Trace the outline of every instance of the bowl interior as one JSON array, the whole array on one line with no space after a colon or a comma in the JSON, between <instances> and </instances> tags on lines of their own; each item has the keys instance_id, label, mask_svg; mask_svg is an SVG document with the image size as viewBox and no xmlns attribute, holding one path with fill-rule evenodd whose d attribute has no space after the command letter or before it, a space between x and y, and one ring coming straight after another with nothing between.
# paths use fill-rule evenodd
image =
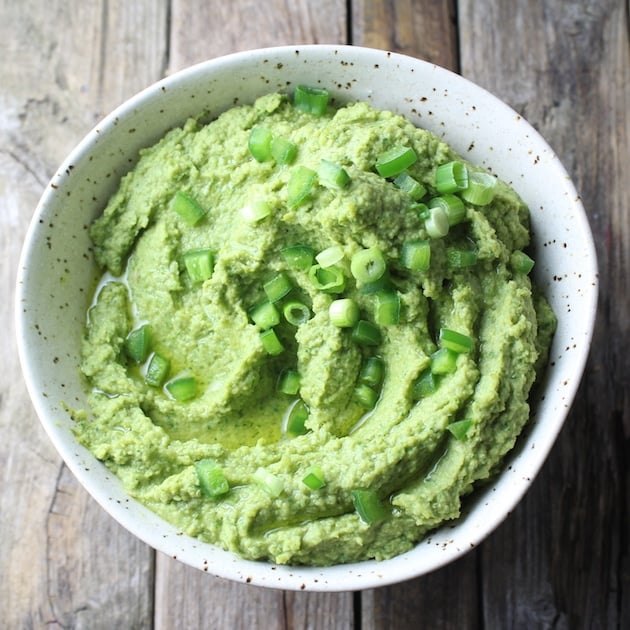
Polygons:
<instances>
[{"instance_id":1,"label":"bowl interior","mask_svg":"<svg viewBox=\"0 0 630 630\"><path fill-rule=\"evenodd\" d=\"M442 566L475 546L507 516L537 474L563 423L578 386L589 349L597 296L597 268L591 233L579 197L554 152L527 122L495 97L461 77L429 63L383 51L324 45L274 48L235 54L194 66L153 85L118 108L87 135L53 177L35 213L26 239L19 268L16 304L18 345L26 382L37 413L60 454L82 484L111 515L142 540L170 556L221 577L284 589L351 590L383 585L413 577ZM138 150L158 140L169 129L202 112L211 118L236 103L248 103L268 91L289 90L298 83L327 87L336 101L365 100L380 108L393 110L439 135L472 162L486 166L515 188L531 208L536 281L546 294L559 319L545 381L535 402L532 423L506 464L506 471L467 502L467 517L438 530L410 552L384 562L370 562L326 568L276 567L266 563L249 562L178 532L125 494L118 480L75 440L71 432L72 420L67 408L85 408L85 397L78 370L81 335L96 276L87 228L137 158Z\"/></svg>"}]
</instances>

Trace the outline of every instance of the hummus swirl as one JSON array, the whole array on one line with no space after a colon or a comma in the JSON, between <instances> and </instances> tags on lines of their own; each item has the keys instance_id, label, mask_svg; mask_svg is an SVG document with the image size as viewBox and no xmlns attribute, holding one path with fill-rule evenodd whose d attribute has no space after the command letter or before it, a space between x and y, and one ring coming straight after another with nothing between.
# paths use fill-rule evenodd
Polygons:
<instances>
[{"instance_id":1,"label":"hummus swirl","mask_svg":"<svg viewBox=\"0 0 630 630\"><path fill-rule=\"evenodd\" d=\"M465 218L440 238L427 236L426 214L408 192L374 170L377 160L393 146L411 147L417 158L406 172L426 188L425 200L435 196L436 166L460 159L444 141L397 115L358 102L316 115L296 109L286 95L270 94L247 106L234 107L208 124L192 119L144 151L91 229L96 259L104 272L88 315L81 367L90 387L89 412L76 415L77 438L120 477L128 493L188 534L253 559L267 559L277 563L323 565L389 557L408 550L430 530L460 515L462 498L497 469L529 419L528 392L545 363L556 319L526 273L515 271L511 256L527 247L530 238L528 209L515 192L497 179L492 202L482 206L465 203ZM401 316L393 323L377 326L379 337L375 346L355 342L349 328L331 322L330 304L341 297L353 300L365 321L373 322L375 291L355 280L349 266L356 253L371 248L380 251L387 264L386 283L399 302ZM281 317L274 329L282 349L270 354L251 310L265 300L264 285L280 273L291 281L290 297L308 308L308 318L297 326ZM144 381L148 358L133 362L125 346L129 332L144 324L151 328L151 352L169 358L168 378L193 377L195 393L184 400ZM301 243L316 253L334 249L344 282L342 293L329 293L313 282L311 269L292 266L282 251ZM418 381L431 372L442 328L455 331L473 342L470 351L451 353L452 367L435 377L432 392L418 394ZM299 203L291 200L291 179L301 166L316 174L322 159L343 169L350 181L338 186L316 179ZM298 151L292 160L254 159L247 144L255 127L292 143ZM373 407L355 396L367 358L378 357L385 369ZM430 242L430 266L420 271L407 268L400 257L405 242ZM186 253L201 250L213 252L212 274L201 282L191 279L184 261ZM230 488L213 497L203 490L196 463L210 460ZM172 207L177 192L195 200L205 213L194 225ZM356 502L356 489L367 489L383 508L379 518L366 517ZM287 432L287 421L298 402L308 411L303 430L296 435ZM294 395L278 391L278 380L287 368L299 374L299 391ZM322 477L321 487L310 487L302 480L314 464ZM473 264L453 265L451 252L474 252ZM267 213L253 219L242 210L263 199Z\"/></svg>"}]
</instances>

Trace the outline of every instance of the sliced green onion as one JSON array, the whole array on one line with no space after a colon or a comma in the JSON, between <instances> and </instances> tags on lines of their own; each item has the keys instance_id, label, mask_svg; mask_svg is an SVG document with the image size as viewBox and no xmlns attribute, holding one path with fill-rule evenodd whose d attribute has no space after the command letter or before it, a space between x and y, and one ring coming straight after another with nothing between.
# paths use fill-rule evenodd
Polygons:
<instances>
[{"instance_id":1,"label":"sliced green onion","mask_svg":"<svg viewBox=\"0 0 630 630\"><path fill-rule=\"evenodd\" d=\"M372 282L361 283L357 288L360 294L365 295L371 295L379 291L391 288L391 282L387 270L380 278Z\"/></svg>"},{"instance_id":2,"label":"sliced green onion","mask_svg":"<svg viewBox=\"0 0 630 630\"><path fill-rule=\"evenodd\" d=\"M229 484L220 465L213 459L208 458L197 461L194 465L200 488L205 495L212 498L216 498L224 495L229 492L230 488Z\"/></svg>"},{"instance_id":3,"label":"sliced green onion","mask_svg":"<svg viewBox=\"0 0 630 630\"><path fill-rule=\"evenodd\" d=\"M429 217L429 209L426 203L414 203L408 208L417 212L419 218L424 221Z\"/></svg>"},{"instance_id":4,"label":"sliced green onion","mask_svg":"<svg viewBox=\"0 0 630 630\"><path fill-rule=\"evenodd\" d=\"M150 327L147 323L129 332L125 340L124 345L126 353L131 360L138 364L143 363L149 355L152 340Z\"/></svg>"},{"instance_id":5,"label":"sliced green onion","mask_svg":"<svg viewBox=\"0 0 630 630\"><path fill-rule=\"evenodd\" d=\"M446 253L448 266L452 269L458 269L472 266L476 264L478 259L478 255L476 251L470 250L465 250L454 248L447 248Z\"/></svg>"},{"instance_id":6,"label":"sliced green onion","mask_svg":"<svg viewBox=\"0 0 630 630\"><path fill-rule=\"evenodd\" d=\"M345 288L345 277L342 270L338 267L334 266L326 268L322 268L320 264L316 264L311 267L308 274L311 282L315 288L325 293L342 293Z\"/></svg>"},{"instance_id":7,"label":"sliced green onion","mask_svg":"<svg viewBox=\"0 0 630 630\"><path fill-rule=\"evenodd\" d=\"M183 254L183 260L188 275L192 283L201 283L208 279L212 276L214 265L214 253L209 249L197 249L188 251Z\"/></svg>"},{"instance_id":8,"label":"sliced green onion","mask_svg":"<svg viewBox=\"0 0 630 630\"><path fill-rule=\"evenodd\" d=\"M329 307L329 315L331 323L338 327L352 327L358 322L360 313L358 304L352 298L341 298L343 299L334 300Z\"/></svg>"},{"instance_id":9,"label":"sliced green onion","mask_svg":"<svg viewBox=\"0 0 630 630\"><path fill-rule=\"evenodd\" d=\"M464 420L456 421L451 423L446 427L449 432L458 440L464 440L469 430L473 423L472 419L462 419Z\"/></svg>"},{"instance_id":10,"label":"sliced green onion","mask_svg":"<svg viewBox=\"0 0 630 630\"><path fill-rule=\"evenodd\" d=\"M426 271L430 268L431 252L430 242L427 240L412 240L404 242L401 248L400 258L401 263L404 267L413 271Z\"/></svg>"},{"instance_id":11,"label":"sliced green onion","mask_svg":"<svg viewBox=\"0 0 630 630\"><path fill-rule=\"evenodd\" d=\"M273 303L269 301L264 301L253 307L248 311L248 315L257 326L262 330L267 330L280 323L280 313Z\"/></svg>"},{"instance_id":12,"label":"sliced green onion","mask_svg":"<svg viewBox=\"0 0 630 630\"><path fill-rule=\"evenodd\" d=\"M352 329L351 337L352 341L360 345L375 346L379 345L382 340L380 329L374 324L366 320L359 320Z\"/></svg>"},{"instance_id":13,"label":"sliced green onion","mask_svg":"<svg viewBox=\"0 0 630 630\"><path fill-rule=\"evenodd\" d=\"M291 172L287 186L287 203L290 208L298 207L307 198L315 184L317 177L316 172L309 168L302 165L297 165Z\"/></svg>"},{"instance_id":14,"label":"sliced green onion","mask_svg":"<svg viewBox=\"0 0 630 630\"><path fill-rule=\"evenodd\" d=\"M307 431L305 424L309 414L308 408L302 399L298 399L293 405L289 411L287 419L286 429L285 432L290 437L296 437L300 435L304 435Z\"/></svg>"},{"instance_id":15,"label":"sliced green onion","mask_svg":"<svg viewBox=\"0 0 630 630\"><path fill-rule=\"evenodd\" d=\"M277 163L284 165L293 163L297 155L298 149L297 145L287 139L280 137L273 137L271 143L271 152L272 156Z\"/></svg>"},{"instance_id":16,"label":"sliced green onion","mask_svg":"<svg viewBox=\"0 0 630 630\"><path fill-rule=\"evenodd\" d=\"M484 172L471 172L469 178L468 187L460 193L462 198L470 204L481 206L488 205L493 199L496 191L497 179L493 176Z\"/></svg>"},{"instance_id":17,"label":"sliced green onion","mask_svg":"<svg viewBox=\"0 0 630 630\"><path fill-rule=\"evenodd\" d=\"M287 322L295 326L300 326L309 320L311 313L309 307L305 304L296 300L294 300L286 303L283 307L283 314Z\"/></svg>"},{"instance_id":18,"label":"sliced green onion","mask_svg":"<svg viewBox=\"0 0 630 630\"><path fill-rule=\"evenodd\" d=\"M323 250L315 256L315 259L322 268L327 268L335 265L343 259L344 255L343 249L339 246L335 245L327 248Z\"/></svg>"},{"instance_id":19,"label":"sliced green onion","mask_svg":"<svg viewBox=\"0 0 630 630\"><path fill-rule=\"evenodd\" d=\"M458 332L448 328L441 328L439 334L439 340L441 348L447 348L459 354L462 353L467 353L472 350L474 343L473 339L467 335Z\"/></svg>"},{"instance_id":20,"label":"sliced green onion","mask_svg":"<svg viewBox=\"0 0 630 630\"><path fill-rule=\"evenodd\" d=\"M240 212L243 219L250 223L256 223L262 220L271 214L272 210L272 206L265 200L255 200L241 208Z\"/></svg>"},{"instance_id":21,"label":"sliced green onion","mask_svg":"<svg viewBox=\"0 0 630 630\"><path fill-rule=\"evenodd\" d=\"M295 87L293 104L296 108L305 112L320 116L326 113L329 98L329 94L327 90L320 88L299 85Z\"/></svg>"},{"instance_id":22,"label":"sliced green onion","mask_svg":"<svg viewBox=\"0 0 630 630\"><path fill-rule=\"evenodd\" d=\"M411 147L395 146L381 154L377 159L375 166L378 173L385 178L394 177L404 171L417 161L417 156L415 152Z\"/></svg>"},{"instance_id":23,"label":"sliced green onion","mask_svg":"<svg viewBox=\"0 0 630 630\"><path fill-rule=\"evenodd\" d=\"M389 513L376 493L376 492L370 489L355 489L351 491L352 500L356 511L365 524L371 525L383 521L388 517Z\"/></svg>"},{"instance_id":24,"label":"sliced green onion","mask_svg":"<svg viewBox=\"0 0 630 630\"><path fill-rule=\"evenodd\" d=\"M378 247L372 247L360 250L355 253L351 259L350 271L358 283L362 284L374 282L380 279L387 269L385 258Z\"/></svg>"},{"instance_id":25,"label":"sliced green onion","mask_svg":"<svg viewBox=\"0 0 630 630\"><path fill-rule=\"evenodd\" d=\"M393 182L396 186L406 193L407 193L410 198L415 201L419 201L427 193L425 186L405 171L404 171L395 178Z\"/></svg>"},{"instance_id":26,"label":"sliced green onion","mask_svg":"<svg viewBox=\"0 0 630 630\"><path fill-rule=\"evenodd\" d=\"M305 475L302 480L307 487L312 490L318 490L326 485L325 478L321 467L315 465L311 465L307 470Z\"/></svg>"},{"instance_id":27,"label":"sliced green onion","mask_svg":"<svg viewBox=\"0 0 630 630\"><path fill-rule=\"evenodd\" d=\"M359 376L359 381L373 387L379 387L383 382L385 371L385 362L379 357L374 356L368 358L363 364Z\"/></svg>"},{"instance_id":28,"label":"sliced green onion","mask_svg":"<svg viewBox=\"0 0 630 630\"><path fill-rule=\"evenodd\" d=\"M276 498L282 493L284 486L280 478L264 468L260 467L254 472L253 477L254 481L263 487L264 489L271 497Z\"/></svg>"},{"instance_id":29,"label":"sliced green onion","mask_svg":"<svg viewBox=\"0 0 630 630\"><path fill-rule=\"evenodd\" d=\"M534 267L535 261L522 251L516 250L510 255L510 264L512 269L515 273L528 275Z\"/></svg>"},{"instance_id":30,"label":"sliced green onion","mask_svg":"<svg viewBox=\"0 0 630 630\"><path fill-rule=\"evenodd\" d=\"M263 289L269 301L273 303L278 301L287 295L292 290L293 285L289 277L282 272L280 272L263 285Z\"/></svg>"},{"instance_id":31,"label":"sliced green onion","mask_svg":"<svg viewBox=\"0 0 630 630\"><path fill-rule=\"evenodd\" d=\"M466 217L466 208L460 197L455 195L446 193L441 196L432 198L428 203L429 209L436 207L440 207L445 211L448 221L449 227L461 223Z\"/></svg>"},{"instance_id":32,"label":"sliced green onion","mask_svg":"<svg viewBox=\"0 0 630 630\"><path fill-rule=\"evenodd\" d=\"M439 206L429 208L429 215L425 222L425 229L427 230L427 234L432 238L442 238L448 234L449 228L448 216L443 208Z\"/></svg>"},{"instance_id":33,"label":"sliced green onion","mask_svg":"<svg viewBox=\"0 0 630 630\"><path fill-rule=\"evenodd\" d=\"M188 224L192 226L196 224L205 216L206 212L196 200L189 195L181 191L177 191L170 202L170 208L174 211Z\"/></svg>"},{"instance_id":34,"label":"sliced green onion","mask_svg":"<svg viewBox=\"0 0 630 630\"><path fill-rule=\"evenodd\" d=\"M452 373L456 371L456 363L458 355L457 353L447 348L441 348L431 355L431 364L430 368L432 373L435 375L440 375Z\"/></svg>"},{"instance_id":35,"label":"sliced green onion","mask_svg":"<svg viewBox=\"0 0 630 630\"><path fill-rule=\"evenodd\" d=\"M350 177L345 169L337 164L324 159L321 159L318 171L318 177L321 184L327 187L339 189L345 188L351 181Z\"/></svg>"},{"instance_id":36,"label":"sliced green onion","mask_svg":"<svg viewBox=\"0 0 630 630\"><path fill-rule=\"evenodd\" d=\"M466 165L460 161L452 161L438 166L436 170L435 179L435 188L440 193L450 193L465 190L468 185L468 170Z\"/></svg>"},{"instance_id":37,"label":"sliced green onion","mask_svg":"<svg viewBox=\"0 0 630 630\"><path fill-rule=\"evenodd\" d=\"M435 374L429 369L427 369L418 377L413 386L412 395L414 400L419 400L432 394L437 390L438 382Z\"/></svg>"},{"instance_id":38,"label":"sliced green onion","mask_svg":"<svg viewBox=\"0 0 630 630\"><path fill-rule=\"evenodd\" d=\"M154 387L160 387L164 382L168 376L170 369L170 362L168 359L157 353L153 353L149 361L144 379L147 384Z\"/></svg>"},{"instance_id":39,"label":"sliced green onion","mask_svg":"<svg viewBox=\"0 0 630 630\"><path fill-rule=\"evenodd\" d=\"M378 399L379 394L370 386L364 383L360 383L354 388L353 395L353 400L362 407L369 410L374 409Z\"/></svg>"},{"instance_id":40,"label":"sliced green onion","mask_svg":"<svg viewBox=\"0 0 630 630\"><path fill-rule=\"evenodd\" d=\"M281 254L289 267L295 269L306 271L312 266L314 259L314 250L309 246L298 244L281 249Z\"/></svg>"},{"instance_id":41,"label":"sliced green onion","mask_svg":"<svg viewBox=\"0 0 630 630\"><path fill-rule=\"evenodd\" d=\"M271 146L272 138L272 132L266 128L257 126L252 128L248 141L248 147L251 154L258 162L264 162L272 158Z\"/></svg>"},{"instance_id":42,"label":"sliced green onion","mask_svg":"<svg viewBox=\"0 0 630 630\"><path fill-rule=\"evenodd\" d=\"M387 291L383 290L375 293L374 319L377 325L395 325L399 323L400 319L401 302L399 293L396 291Z\"/></svg>"},{"instance_id":43,"label":"sliced green onion","mask_svg":"<svg viewBox=\"0 0 630 630\"><path fill-rule=\"evenodd\" d=\"M300 373L294 370L286 369L280 375L277 384L277 391L290 395L295 395L299 392L300 384Z\"/></svg>"},{"instance_id":44,"label":"sliced green onion","mask_svg":"<svg viewBox=\"0 0 630 630\"><path fill-rule=\"evenodd\" d=\"M260 337L263 347L269 355L275 356L280 354L284 351L284 347L278 337L273 328L268 328L270 329L265 330L260 333Z\"/></svg>"},{"instance_id":45,"label":"sliced green onion","mask_svg":"<svg viewBox=\"0 0 630 630\"><path fill-rule=\"evenodd\" d=\"M196 396L197 392L197 382L195 378L191 376L185 376L176 378L166 383L165 388L172 397L179 402L184 402L190 400Z\"/></svg>"}]
</instances>

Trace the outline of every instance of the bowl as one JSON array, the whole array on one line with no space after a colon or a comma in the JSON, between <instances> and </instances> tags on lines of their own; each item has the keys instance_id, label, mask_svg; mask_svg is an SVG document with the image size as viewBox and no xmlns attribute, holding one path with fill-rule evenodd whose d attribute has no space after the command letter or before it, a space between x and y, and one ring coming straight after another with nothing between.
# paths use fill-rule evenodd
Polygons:
<instances>
[{"instance_id":1,"label":"bowl","mask_svg":"<svg viewBox=\"0 0 630 630\"><path fill-rule=\"evenodd\" d=\"M488 92L456 74L424 61L380 50L346 46L308 45L261 49L234 54L201 63L165 78L128 100L99 123L74 150L51 179L34 214L24 243L17 280L16 309L18 347L24 376L35 409L55 448L82 485L114 519L147 544L171 557L216 576L267 587L320 591L356 590L386 585L416 577L449 563L479 544L514 508L542 466L566 418L582 376L590 345L597 298L597 266L592 237L581 201L558 158L542 137L516 112ZM128 496L117 478L75 440L68 408L86 408L86 395L78 373L80 341L96 273L87 229L137 158L139 150L157 141L168 130L203 111L215 116L236 103L251 103L257 96L276 90L289 90L297 84L326 87L337 101L362 100L404 115L416 125L432 130L473 163L485 166L513 186L530 207L535 260L534 278L547 296L559 320L544 379L533 401L531 422L497 476L465 501L465 512L458 520L437 529L410 551L388 560L312 568L248 561L183 534Z\"/></svg>"}]
</instances>

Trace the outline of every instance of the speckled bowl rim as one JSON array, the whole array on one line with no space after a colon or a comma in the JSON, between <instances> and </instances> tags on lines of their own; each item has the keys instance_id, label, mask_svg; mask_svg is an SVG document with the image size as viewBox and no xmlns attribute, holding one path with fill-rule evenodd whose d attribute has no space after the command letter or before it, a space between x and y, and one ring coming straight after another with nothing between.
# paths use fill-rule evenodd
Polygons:
<instances>
[{"instance_id":1,"label":"speckled bowl rim","mask_svg":"<svg viewBox=\"0 0 630 630\"><path fill-rule=\"evenodd\" d=\"M598 286L595 250L586 214L570 178L550 146L522 117L487 91L456 74L426 62L390 52L358 47L326 45L299 45L244 51L200 63L159 81L125 102L97 125L65 160L44 192L28 229L19 265L16 290L16 325L19 356L31 399L44 428L67 466L104 509L130 532L164 554L219 577L262 586L294 590L331 591L357 590L387 585L420 576L453 561L477 545L504 520L515 507L542 466L564 422L579 385L589 351L595 317ZM138 149L157 140L167 129L206 109L213 100L212 116L236 102L250 102L258 94L291 87L297 83L320 84L330 89L335 100L364 100L398 112L443 137L469 160L486 166L513 185L531 207L536 261L534 276L551 301L560 319L551 353L550 365L534 404L532 419L524 437L508 458L503 473L466 500L462 518L435 531L412 550L392 559L320 568L285 566L248 561L182 534L126 495L117 479L75 440L71 431L72 421L64 405L77 406L83 396L78 374L76 337L83 324L84 307L89 303L90 251L86 246L87 226L122 175L130 168ZM107 165L106 184L91 169L92 160Z\"/></svg>"}]
</instances>

